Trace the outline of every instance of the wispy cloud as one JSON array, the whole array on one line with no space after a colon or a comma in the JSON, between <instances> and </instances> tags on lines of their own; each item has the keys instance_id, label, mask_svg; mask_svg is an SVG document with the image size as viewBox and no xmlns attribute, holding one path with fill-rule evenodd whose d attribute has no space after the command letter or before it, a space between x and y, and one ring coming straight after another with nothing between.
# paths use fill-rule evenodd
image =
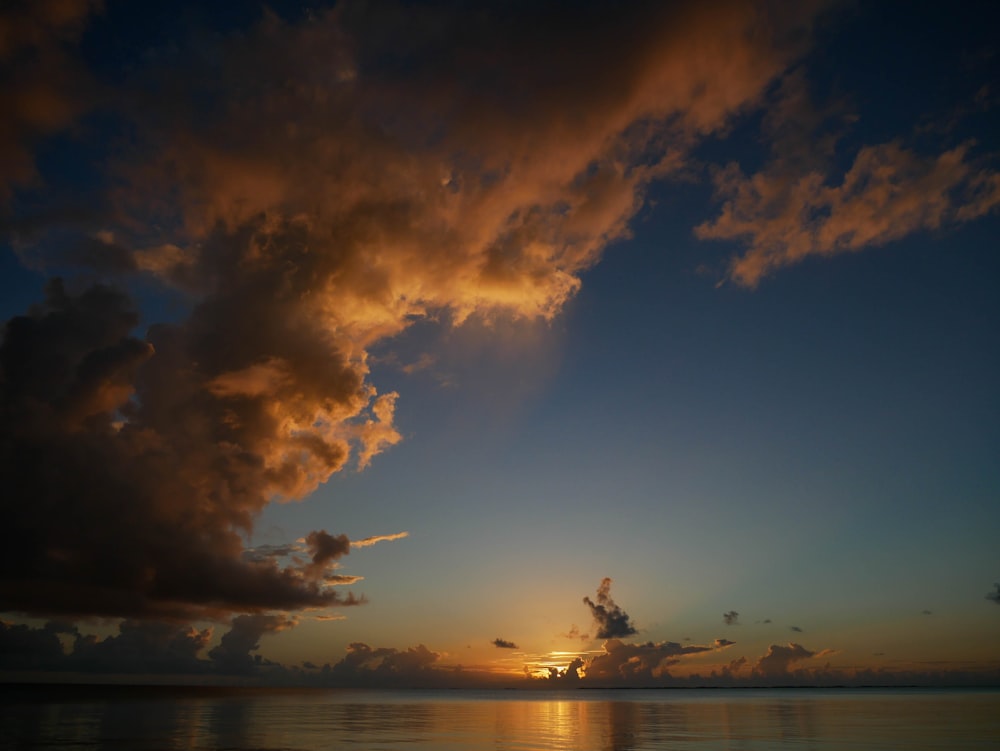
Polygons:
<instances>
[{"instance_id":1,"label":"wispy cloud","mask_svg":"<svg viewBox=\"0 0 1000 751\"><path fill-rule=\"evenodd\" d=\"M736 610L732 610L723 614L722 618L726 625L739 625L739 614Z\"/></svg>"},{"instance_id":2,"label":"wispy cloud","mask_svg":"<svg viewBox=\"0 0 1000 751\"><path fill-rule=\"evenodd\" d=\"M405 531L398 533L372 536L358 540L352 540L350 544L352 548L362 548L369 547L378 543L403 539L409 536L409 532Z\"/></svg>"},{"instance_id":3,"label":"wispy cloud","mask_svg":"<svg viewBox=\"0 0 1000 751\"><path fill-rule=\"evenodd\" d=\"M790 172L782 161L748 177L735 163L715 172L716 192L724 201L720 215L694 229L700 239L742 240L749 250L732 260L727 277L740 285L755 287L764 277L782 267L794 265L811 256L828 256L886 244L921 230L934 230L967 222L996 210L1000 203L1000 174L972 155L973 144L969 142L936 154L921 153L904 147L898 140L859 149L850 168L841 177L817 171Z\"/></svg>"}]
</instances>

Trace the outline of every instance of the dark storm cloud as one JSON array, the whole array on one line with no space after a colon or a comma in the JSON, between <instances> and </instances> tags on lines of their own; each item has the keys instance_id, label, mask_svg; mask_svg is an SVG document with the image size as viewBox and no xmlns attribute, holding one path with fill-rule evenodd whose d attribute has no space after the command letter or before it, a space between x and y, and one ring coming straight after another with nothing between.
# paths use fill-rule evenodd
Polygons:
<instances>
[{"instance_id":1,"label":"dark storm cloud","mask_svg":"<svg viewBox=\"0 0 1000 751\"><path fill-rule=\"evenodd\" d=\"M739 625L738 619L740 614L736 611L732 610L723 614L723 620L726 625Z\"/></svg>"},{"instance_id":2,"label":"dark storm cloud","mask_svg":"<svg viewBox=\"0 0 1000 751\"><path fill-rule=\"evenodd\" d=\"M196 45L179 39L129 63L91 102L66 49L91 15L91 3L51 0L0 11L0 84L8 109L0 129L0 203L17 191L32 211L11 221L52 217L51 227L32 226L32 236L48 238L39 258L85 264L106 274L136 272L181 292L190 307L184 318L137 333L138 316L126 296L108 286L50 285L44 303L8 322L0 354L0 465L6 485L0 507L0 611L46 614L226 619L232 614L356 604L360 599L334 593L329 572L347 541L318 531L303 561L244 549L255 520L270 502L302 499L351 462L360 469L402 437L394 424L396 393L380 393L369 377L369 350L424 318L459 324L471 317L553 318L609 243L625 236L652 180L682 171L698 141L726 130L803 51L819 4L780 9L739 3L587 5L570 13L548 4L478 6L342 3L293 24L268 13L252 28L200 37ZM32 147L97 105L129 142L107 147L104 132L81 135L107 181L88 188L107 207L102 222L77 217L67 246L50 246L67 225L56 197L30 187L62 178L61 190L80 191L69 174L37 173ZM605 639L635 633L627 616L599 594L591 607ZM220 659L242 662L228 646Z\"/></svg>"},{"instance_id":3,"label":"dark storm cloud","mask_svg":"<svg viewBox=\"0 0 1000 751\"><path fill-rule=\"evenodd\" d=\"M596 602L585 596L582 600L589 608L597 628L596 638L605 639L618 638L635 634L638 632L631 623L628 614L617 605L610 596L611 579L606 577L602 581L598 588L596 595Z\"/></svg>"},{"instance_id":4,"label":"dark storm cloud","mask_svg":"<svg viewBox=\"0 0 1000 751\"><path fill-rule=\"evenodd\" d=\"M498 637L491 642L497 647L504 649L517 649L518 647L514 642L508 641Z\"/></svg>"}]
</instances>

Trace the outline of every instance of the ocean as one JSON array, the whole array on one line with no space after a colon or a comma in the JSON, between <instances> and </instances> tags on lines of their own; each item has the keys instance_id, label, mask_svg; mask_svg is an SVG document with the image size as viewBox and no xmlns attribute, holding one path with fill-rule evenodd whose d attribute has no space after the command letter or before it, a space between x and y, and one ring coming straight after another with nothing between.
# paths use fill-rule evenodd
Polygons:
<instances>
[{"instance_id":1,"label":"ocean","mask_svg":"<svg viewBox=\"0 0 1000 751\"><path fill-rule=\"evenodd\" d=\"M0 746L4 749L127 750L327 751L331 749L381 750L536 751L555 749L710 751L818 750L963 750L1000 748L1000 689L711 689L531 691L410 691L150 687L48 688L6 686L0 692Z\"/></svg>"}]
</instances>

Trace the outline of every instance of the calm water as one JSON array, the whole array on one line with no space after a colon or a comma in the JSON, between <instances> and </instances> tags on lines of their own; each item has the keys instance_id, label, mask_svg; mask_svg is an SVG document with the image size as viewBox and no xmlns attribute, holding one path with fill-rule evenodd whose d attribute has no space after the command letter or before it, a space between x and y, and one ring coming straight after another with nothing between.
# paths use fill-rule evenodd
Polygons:
<instances>
[{"instance_id":1,"label":"calm water","mask_svg":"<svg viewBox=\"0 0 1000 751\"><path fill-rule=\"evenodd\" d=\"M730 690L576 691L563 693L414 691L404 692L145 689L119 691L46 693L7 690L0 698L0 747L7 749L229 749L233 751L348 749L395 750L528 751L542 749L673 750L882 749L1000 749L1000 690Z\"/></svg>"}]
</instances>

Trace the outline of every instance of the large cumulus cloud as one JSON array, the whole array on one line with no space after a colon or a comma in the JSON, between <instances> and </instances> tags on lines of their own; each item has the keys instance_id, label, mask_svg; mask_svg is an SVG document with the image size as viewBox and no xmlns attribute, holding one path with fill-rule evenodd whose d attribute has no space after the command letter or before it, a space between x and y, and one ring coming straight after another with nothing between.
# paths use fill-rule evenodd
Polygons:
<instances>
[{"instance_id":1,"label":"large cumulus cloud","mask_svg":"<svg viewBox=\"0 0 1000 751\"><path fill-rule=\"evenodd\" d=\"M650 181L683 167L692 146L749 108L800 52L816 6L781 7L747 3L590 5L566 10L545 3L480 7L347 3L289 22L267 12L254 28L150 51L102 94L101 106L130 136L104 164L102 219L42 227L34 214L36 246L19 239L20 256L40 264L55 256L109 274L141 274L176 289L188 303L186 316L140 330L134 304L114 285L50 284L43 303L8 322L0 355L0 464L7 482L0 512L0 610L45 614L210 618L356 603L333 590L329 570L341 554L333 535L309 537L309 559L280 565L278 556L243 554L255 517L270 502L302 499L352 460L361 468L402 437L394 422L395 392L380 393L369 375L368 350L425 317L458 324L472 316L553 317L580 286L580 276L610 243L625 236ZM6 139L20 154L31 140L21 131ZM72 23L80 23L91 6L79 2Z\"/></svg>"}]
</instances>

